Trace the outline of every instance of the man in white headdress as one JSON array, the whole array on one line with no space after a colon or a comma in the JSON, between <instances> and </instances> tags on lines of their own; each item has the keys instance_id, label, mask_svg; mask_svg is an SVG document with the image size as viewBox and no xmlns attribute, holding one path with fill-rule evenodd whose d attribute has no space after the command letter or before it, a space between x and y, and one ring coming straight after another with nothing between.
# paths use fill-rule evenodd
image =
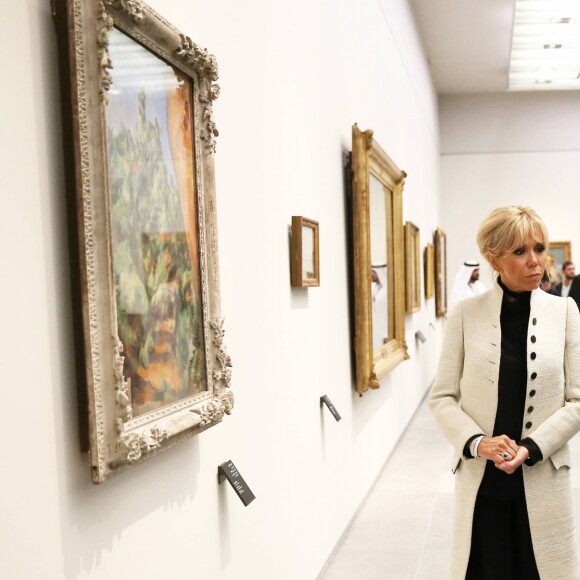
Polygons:
<instances>
[{"instance_id":1,"label":"man in white headdress","mask_svg":"<svg viewBox=\"0 0 580 580\"><path fill-rule=\"evenodd\" d=\"M486 291L484 284L479 279L479 262L468 259L460 268L455 277L450 296L450 306L469 297L478 295Z\"/></svg>"}]
</instances>

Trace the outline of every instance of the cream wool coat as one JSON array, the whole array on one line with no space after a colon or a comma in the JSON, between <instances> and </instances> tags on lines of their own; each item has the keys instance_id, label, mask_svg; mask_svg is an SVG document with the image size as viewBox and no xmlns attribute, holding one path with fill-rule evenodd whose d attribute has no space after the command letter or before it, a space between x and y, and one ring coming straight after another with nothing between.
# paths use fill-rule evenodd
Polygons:
<instances>
[{"instance_id":1,"label":"cream wool coat","mask_svg":"<svg viewBox=\"0 0 580 580\"><path fill-rule=\"evenodd\" d=\"M522 466L531 533L538 570L542 580L580 580L576 548L576 540L569 471L570 457L567 441L580 429L580 316L575 301L550 295L539 289L531 293L527 342L528 378L522 437L531 436L542 452L543 460L532 467ZM455 451L452 470L455 474L454 538L453 543L452 580L464 580L469 558L473 515L477 493L484 474L485 459L463 459L463 449L468 439L479 432L492 436L497 408L501 339L500 315L503 291L496 282L492 290L459 303L449 315L439 367L428 403L440 428L453 446Z\"/></svg>"}]
</instances>

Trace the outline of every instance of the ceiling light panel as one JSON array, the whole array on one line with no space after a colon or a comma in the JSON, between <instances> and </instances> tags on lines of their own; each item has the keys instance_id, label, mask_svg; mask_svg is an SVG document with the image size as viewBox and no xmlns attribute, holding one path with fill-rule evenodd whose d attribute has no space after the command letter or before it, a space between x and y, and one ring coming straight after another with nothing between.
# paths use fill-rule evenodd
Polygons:
<instances>
[{"instance_id":1,"label":"ceiling light panel","mask_svg":"<svg viewBox=\"0 0 580 580\"><path fill-rule=\"evenodd\" d=\"M579 0L516 0L510 64L509 90L547 90L580 89L580 4Z\"/></svg>"}]
</instances>

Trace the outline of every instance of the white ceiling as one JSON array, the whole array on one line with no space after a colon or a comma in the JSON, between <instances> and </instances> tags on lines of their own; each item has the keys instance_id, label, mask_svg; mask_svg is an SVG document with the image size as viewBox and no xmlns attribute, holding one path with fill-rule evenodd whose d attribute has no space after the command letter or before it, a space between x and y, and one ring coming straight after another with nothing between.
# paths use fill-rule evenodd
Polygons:
<instances>
[{"instance_id":1,"label":"white ceiling","mask_svg":"<svg viewBox=\"0 0 580 580\"><path fill-rule=\"evenodd\" d=\"M507 91L513 19L515 0L410 0L428 60L436 90L438 94L463 93L493 93Z\"/></svg>"}]
</instances>

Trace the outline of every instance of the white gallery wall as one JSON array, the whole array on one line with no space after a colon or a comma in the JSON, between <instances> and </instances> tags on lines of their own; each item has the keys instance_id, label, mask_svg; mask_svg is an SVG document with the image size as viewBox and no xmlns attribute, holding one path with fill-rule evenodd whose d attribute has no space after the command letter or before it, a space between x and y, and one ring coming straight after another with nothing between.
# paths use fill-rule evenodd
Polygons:
<instances>
[{"instance_id":1,"label":"white gallery wall","mask_svg":"<svg viewBox=\"0 0 580 580\"><path fill-rule=\"evenodd\" d=\"M499 95L445 95L439 99L441 142L442 223L448 234L448 255L450 283L460 263L472 257L480 257L475 240L478 225L489 212L496 207L516 204L533 207L546 222L552 240L572 242L572 257L580 261L580 230L577 223L580 209L580 97L576 91L560 92L509 93ZM483 269L483 280L489 288L492 279L488 267Z\"/></svg>"},{"instance_id":2,"label":"white gallery wall","mask_svg":"<svg viewBox=\"0 0 580 580\"><path fill-rule=\"evenodd\" d=\"M99 487L90 483L88 457L79 452L74 345L63 169L61 120L55 35L48 0L5 2L0 45L5 56L1 125L0 215L2 324L0 362L4 394L0 510L0 577L14 579L170 579L175 580L250 579L304 580L317 577L433 380L443 327L435 318L433 299L406 320L410 358L385 378L380 389L359 397L353 392L346 227L348 214L343 168L353 123L374 130L376 139L408 176L404 196L404 217L420 227L423 247L440 224L439 141L436 100L406 0L298 0L286 4L272 0L205 2L198 0L151 0L151 5L219 60L221 94L214 109L219 131L216 162L222 302L228 351L233 360L234 413L220 425ZM321 287L305 290L290 289L288 230L292 215L301 215L320 221ZM217 486L217 465L231 458L258 498L245 509L228 485ZM338 424L318 403L326 393L343 417ZM419 346L413 336L420 329L429 339ZM385 559L399 547L384 546Z\"/></svg>"}]
</instances>

